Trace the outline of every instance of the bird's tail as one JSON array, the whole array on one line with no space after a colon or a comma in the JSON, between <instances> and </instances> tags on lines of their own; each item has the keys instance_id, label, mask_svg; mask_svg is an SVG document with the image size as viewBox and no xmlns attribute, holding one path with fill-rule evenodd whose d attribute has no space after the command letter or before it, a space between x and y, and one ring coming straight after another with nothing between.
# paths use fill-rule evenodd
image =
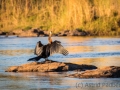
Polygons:
<instances>
[{"instance_id":1,"label":"bird's tail","mask_svg":"<svg viewBox=\"0 0 120 90\"><path fill-rule=\"evenodd\" d=\"M42 57L37 56L39 57L35 57L31 58L28 60L26 61L40 61L38 60Z\"/></svg>"}]
</instances>

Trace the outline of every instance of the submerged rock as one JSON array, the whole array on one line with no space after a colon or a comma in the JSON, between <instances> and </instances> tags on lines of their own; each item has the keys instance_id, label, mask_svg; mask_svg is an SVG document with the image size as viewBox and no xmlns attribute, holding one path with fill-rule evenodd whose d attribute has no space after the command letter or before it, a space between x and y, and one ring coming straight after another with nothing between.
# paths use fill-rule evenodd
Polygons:
<instances>
[{"instance_id":1,"label":"submerged rock","mask_svg":"<svg viewBox=\"0 0 120 90\"><path fill-rule=\"evenodd\" d=\"M105 67L92 70L87 70L83 72L79 73L77 73L69 75L69 77L82 78L116 78L120 77L120 67L114 66L107 66L109 67Z\"/></svg>"},{"instance_id":2,"label":"submerged rock","mask_svg":"<svg viewBox=\"0 0 120 90\"><path fill-rule=\"evenodd\" d=\"M84 70L88 70L95 69L98 67L91 65L82 65L84 64L81 65L69 63L66 63L54 61L48 60L50 61L37 62L33 62L21 65L22 66L12 66L7 69L6 72L53 72L66 71L79 70L83 71Z\"/></svg>"}]
</instances>

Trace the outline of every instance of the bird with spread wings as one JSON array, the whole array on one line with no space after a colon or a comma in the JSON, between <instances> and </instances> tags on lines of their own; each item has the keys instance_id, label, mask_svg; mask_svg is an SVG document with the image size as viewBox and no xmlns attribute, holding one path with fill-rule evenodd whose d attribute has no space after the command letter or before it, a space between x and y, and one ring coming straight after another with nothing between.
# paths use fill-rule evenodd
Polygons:
<instances>
[{"instance_id":1,"label":"bird with spread wings","mask_svg":"<svg viewBox=\"0 0 120 90\"><path fill-rule=\"evenodd\" d=\"M51 35L52 37L52 32L50 31L48 39L49 43L46 45L44 45L40 42L42 41L38 41L34 51L34 54L38 56L37 57L31 58L27 61L38 61L42 58L44 58L45 60L49 59L47 58L53 54L58 53L65 55L65 56L68 55L68 51L62 46L60 41L54 40L56 41L52 41Z\"/></svg>"}]
</instances>

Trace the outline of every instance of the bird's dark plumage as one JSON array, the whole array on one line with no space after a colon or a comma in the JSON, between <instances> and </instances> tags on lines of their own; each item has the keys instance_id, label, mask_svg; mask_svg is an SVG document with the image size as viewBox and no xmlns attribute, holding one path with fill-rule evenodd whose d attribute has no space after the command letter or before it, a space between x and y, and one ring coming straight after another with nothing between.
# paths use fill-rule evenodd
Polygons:
<instances>
[{"instance_id":1,"label":"bird's dark plumage","mask_svg":"<svg viewBox=\"0 0 120 90\"><path fill-rule=\"evenodd\" d=\"M52 42L52 37L51 39L52 33L51 31L48 38L49 42L49 44L45 45L42 44L41 41L37 42L37 44L35 48L34 54L38 56L37 57L31 58L27 61L39 61L39 59L44 58L46 59L47 58L51 55L55 53L59 53L64 55L68 55L68 51L62 46L60 41L56 41Z\"/></svg>"},{"instance_id":2,"label":"bird's dark plumage","mask_svg":"<svg viewBox=\"0 0 120 90\"><path fill-rule=\"evenodd\" d=\"M59 53L65 55L65 56L68 55L68 51L62 46L60 41L55 41L50 43L52 44L43 45L41 42L42 41L37 42L37 44L35 48L34 54L38 56L37 57L31 58L27 61L37 61L42 58L47 58L51 55L57 53Z\"/></svg>"}]
</instances>

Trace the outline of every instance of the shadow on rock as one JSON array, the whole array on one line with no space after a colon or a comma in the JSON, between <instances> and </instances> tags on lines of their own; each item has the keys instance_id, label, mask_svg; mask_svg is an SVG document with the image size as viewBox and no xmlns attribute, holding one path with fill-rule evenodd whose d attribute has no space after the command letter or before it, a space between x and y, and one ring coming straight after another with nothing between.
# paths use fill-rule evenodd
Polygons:
<instances>
[{"instance_id":1,"label":"shadow on rock","mask_svg":"<svg viewBox=\"0 0 120 90\"><path fill-rule=\"evenodd\" d=\"M81 71L90 70L98 68L97 67L92 65L88 65L80 64L82 65L70 63L59 62L50 60L47 61L39 62L33 62L24 64L20 66L12 66L7 69L6 72L54 72L69 71L77 70Z\"/></svg>"},{"instance_id":2,"label":"shadow on rock","mask_svg":"<svg viewBox=\"0 0 120 90\"><path fill-rule=\"evenodd\" d=\"M106 66L108 67L104 67L92 70L87 70L81 73L77 73L69 75L68 77L82 78L119 78L120 76L120 67L116 66Z\"/></svg>"}]
</instances>

